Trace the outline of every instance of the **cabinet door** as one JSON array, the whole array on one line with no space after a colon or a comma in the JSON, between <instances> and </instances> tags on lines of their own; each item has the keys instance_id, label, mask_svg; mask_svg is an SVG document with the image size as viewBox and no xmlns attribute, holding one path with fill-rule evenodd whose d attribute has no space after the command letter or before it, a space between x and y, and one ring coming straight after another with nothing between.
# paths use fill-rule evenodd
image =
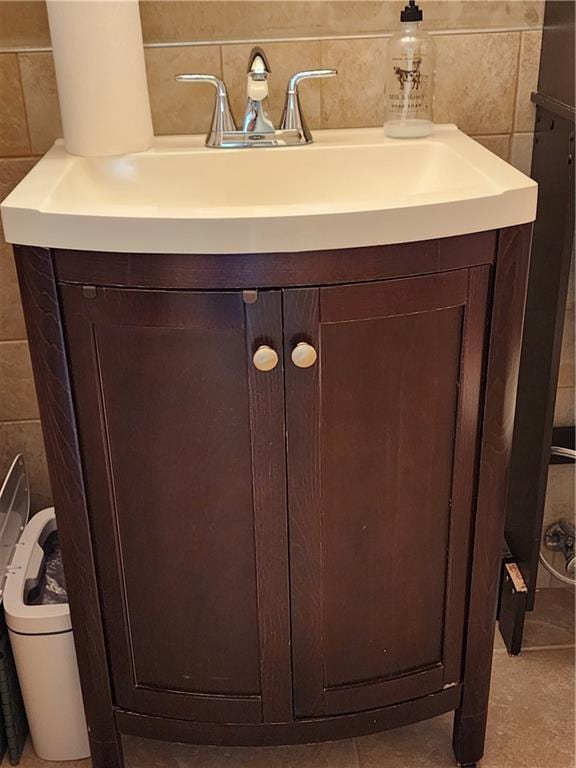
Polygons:
<instances>
[{"instance_id":1,"label":"cabinet door","mask_svg":"<svg viewBox=\"0 0 576 768\"><path fill-rule=\"evenodd\" d=\"M292 712L290 659L285 484L283 365L262 373L252 365L252 353L261 343L282 350L281 294L261 291L255 304L245 304L241 293L210 293L96 288L62 285L61 292L105 624L117 705L137 712L215 722L252 722L285 720Z\"/></svg>"},{"instance_id":2,"label":"cabinet door","mask_svg":"<svg viewBox=\"0 0 576 768\"><path fill-rule=\"evenodd\" d=\"M432 693L459 682L463 632L488 272L485 267L412 278L327 288L285 291L285 327L289 522L294 690L295 715L299 717L339 714L380 707ZM309 368L297 368L291 360L292 349L303 340L316 348L319 360Z\"/></svg>"}]
</instances>

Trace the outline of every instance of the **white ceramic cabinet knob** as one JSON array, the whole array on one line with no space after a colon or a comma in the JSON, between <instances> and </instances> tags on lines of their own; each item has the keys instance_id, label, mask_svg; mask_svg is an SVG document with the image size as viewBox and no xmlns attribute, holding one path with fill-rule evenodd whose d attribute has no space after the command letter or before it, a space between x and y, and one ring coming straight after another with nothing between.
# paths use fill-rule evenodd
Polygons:
<instances>
[{"instance_id":1,"label":"white ceramic cabinet knob","mask_svg":"<svg viewBox=\"0 0 576 768\"><path fill-rule=\"evenodd\" d=\"M311 345L305 342L299 342L292 351L291 358L294 365L300 368L307 368L313 366L317 359L317 353L315 348Z\"/></svg>"},{"instance_id":2,"label":"white ceramic cabinet knob","mask_svg":"<svg viewBox=\"0 0 576 768\"><path fill-rule=\"evenodd\" d=\"M253 355L253 365L260 371L266 372L274 369L278 362L278 355L274 349L266 345L260 345Z\"/></svg>"}]
</instances>

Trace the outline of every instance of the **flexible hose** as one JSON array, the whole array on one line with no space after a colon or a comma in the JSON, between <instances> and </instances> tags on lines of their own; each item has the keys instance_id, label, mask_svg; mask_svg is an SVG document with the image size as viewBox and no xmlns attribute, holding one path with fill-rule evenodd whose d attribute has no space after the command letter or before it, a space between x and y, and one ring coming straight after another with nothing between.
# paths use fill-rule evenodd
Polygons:
<instances>
[{"instance_id":1,"label":"flexible hose","mask_svg":"<svg viewBox=\"0 0 576 768\"><path fill-rule=\"evenodd\" d=\"M551 446L551 454L574 459L572 460L576 460L576 450L557 446Z\"/></svg>"},{"instance_id":2,"label":"flexible hose","mask_svg":"<svg viewBox=\"0 0 576 768\"><path fill-rule=\"evenodd\" d=\"M539 559L541 563L550 574L563 583L567 584L571 586L576 586L576 578L571 578L563 574L552 567L549 563L544 557L540 549L539 555Z\"/></svg>"},{"instance_id":3,"label":"flexible hose","mask_svg":"<svg viewBox=\"0 0 576 768\"><path fill-rule=\"evenodd\" d=\"M561 582L572 586L576 586L576 578L571 578L556 570L545 558L542 552L542 542L539 553L539 559L541 563L552 576ZM571 449L558 446L551 446L551 454L576 460L576 450Z\"/></svg>"}]
</instances>

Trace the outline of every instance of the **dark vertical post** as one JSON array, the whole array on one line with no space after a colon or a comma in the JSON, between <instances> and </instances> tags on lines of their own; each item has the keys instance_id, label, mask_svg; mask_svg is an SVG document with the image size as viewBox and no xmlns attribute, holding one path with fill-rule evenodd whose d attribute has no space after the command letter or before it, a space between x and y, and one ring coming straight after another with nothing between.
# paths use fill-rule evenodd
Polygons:
<instances>
[{"instance_id":1,"label":"dark vertical post","mask_svg":"<svg viewBox=\"0 0 576 768\"><path fill-rule=\"evenodd\" d=\"M535 224L528 290L511 463L510 489L506 518L506 542L528 588L526 609L531 611L534 606L556 395L570 263L573 251L575 198L574 179L575 86L575 3L561 0L547 0L546 5L538 90L531 98L537 105L532 174L539 186L538 216ZM524 609L518 610L512 600L500 606L502 634L510 653L518 653L521 647Z\"/></svg>"},{"instance_id":2,"label":"dark vertical post","mask_svg":"<svg viewBox=\"0 0 576 768\"><path fill-rule=\"evenodd\" d=\"M482 430L483 434L478 481L476 516L474 528L472 574L470 590L467 638L464 659L463 693L462 704L456 712L453 739L454 752L459 765L473 766L483 755L491 671L497 597L501 564L508 473L512 439L532 225L523 225L502 230L499 236L488 352Z\"/></svg>"},{"instance_id":3,"label":"dark vertical post","mask_svg":"<svg viewBox=\"0 0 576 768\"><path fill-rule=\"evenodd\" d=\"M91 747L93 768L122 768L123 762L120 739L114 724L113 707L104 636L99 604L95 569L72 396L67 365L56 283L50 251L42 248L15 246L15 254L29 342L53 494L65 567L71 614Z\"/></svg>"}]
</instances>

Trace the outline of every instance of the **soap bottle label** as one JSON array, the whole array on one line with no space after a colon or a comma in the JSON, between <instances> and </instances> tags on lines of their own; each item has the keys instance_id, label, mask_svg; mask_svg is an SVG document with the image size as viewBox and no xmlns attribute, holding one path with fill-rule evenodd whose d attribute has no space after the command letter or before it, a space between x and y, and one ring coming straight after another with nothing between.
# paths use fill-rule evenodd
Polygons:
<instances>
[{"instance_id":1,"label":"soap bottle label","mask_svg":"<svg viewBox=\"0 0 576 768\"><path fill-rule=\"evenodd\" d=\"M427 118L430 113L429 90L429 75L424 64L422 57L399 54L390 58L390 64L392 71L389 78L388 97L388 111L389 117L407 119Z\"/></svg>"}]
</instances>

